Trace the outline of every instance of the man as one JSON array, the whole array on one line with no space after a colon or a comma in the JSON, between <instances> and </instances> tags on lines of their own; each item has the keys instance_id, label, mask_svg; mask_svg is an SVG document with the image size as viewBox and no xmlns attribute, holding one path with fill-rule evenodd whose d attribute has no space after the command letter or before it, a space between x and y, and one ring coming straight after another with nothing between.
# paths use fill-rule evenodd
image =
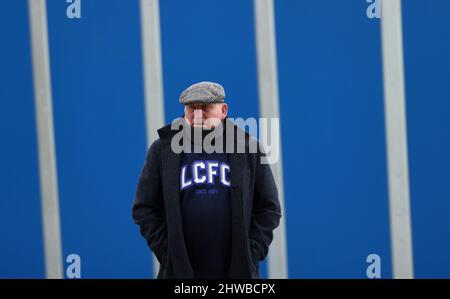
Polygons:
<instances>
[{"instance_id":1,"label":"man","mask_svg":"<svg viewBox=\"0 0 450 299\"><path fill-rule=\"evenodd\" d=\"M273 238L273 231L279 224L281 214L277 188L269 165L261 163L261 158L265 155L259 149L252 152L250 145L253 138L239 128L227 117L228 107L225 101L225 92L220 84L209 82L201 82L191 86L182 92L179 101L185 105L183 118L158 130L159 138L150 147L139 180L132 212L135 223L140 226L140 231L160 263L158 278L260 278L259 262L266 257ZM208 150L205 145L208 138L215 151ZM178 150L180 136L183 142L183 151Z\"/></svg>"}]
</instances>

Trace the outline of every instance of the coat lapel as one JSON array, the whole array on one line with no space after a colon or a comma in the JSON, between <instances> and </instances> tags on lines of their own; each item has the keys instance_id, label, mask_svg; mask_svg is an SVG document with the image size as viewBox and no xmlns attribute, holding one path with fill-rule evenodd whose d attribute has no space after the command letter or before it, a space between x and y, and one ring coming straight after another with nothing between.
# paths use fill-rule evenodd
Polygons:
<instances>
[{"instance_id":1,"label":"coat lapel","mask_svg":"<svg viewBox=\"0 0 450 299\"><path fill-rule=\"evenodd\" d=\"M229 278L246 278L251 277L251 272L249 272L249 259L246 232L244 221L244 216L242 194L243 171L246 164L246 154L242 153L229 153L229 159L231 171L231 203L232 237L231 260L229 272ZM235 138L235 142L237 143L240 141Z\"/></svg>"},{"instance_id":2,"label":"coat lapel","mask_svg":"<svg viewBox=\"0 0 450 299\"><path fill-rule=\"evenodd\" d=\"M174 272L178 278L193 278L193 270L189 258L185 244L182 223L180 207L180 198L179 194L180 186L180 155L173 152L171 148L171 134L163 134L168 132L160 132L162 149L162 177L164 197L166 208L167 225L170 227L168 236L170 244L170 252L173 263Z\"/></svg>"}]
</instances>

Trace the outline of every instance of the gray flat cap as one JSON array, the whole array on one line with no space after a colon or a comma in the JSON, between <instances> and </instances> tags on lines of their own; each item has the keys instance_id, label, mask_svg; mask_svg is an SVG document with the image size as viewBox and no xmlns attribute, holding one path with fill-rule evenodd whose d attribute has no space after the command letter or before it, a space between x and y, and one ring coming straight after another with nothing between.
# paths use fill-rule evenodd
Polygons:
<instances>
[{"instance_id":1,"label":"gray flat cap","mask_svg":"<svg viewBox=\"0 0 450 299\"><path fill-rule=\"evenodd\" d=\"M220 84L212 82L203 81L192 85L183 91L180 96L179 101L182 104L187 105L197 103L223 103L225 98L225 93L224 89Z\"/></svg>"}]
</instances>

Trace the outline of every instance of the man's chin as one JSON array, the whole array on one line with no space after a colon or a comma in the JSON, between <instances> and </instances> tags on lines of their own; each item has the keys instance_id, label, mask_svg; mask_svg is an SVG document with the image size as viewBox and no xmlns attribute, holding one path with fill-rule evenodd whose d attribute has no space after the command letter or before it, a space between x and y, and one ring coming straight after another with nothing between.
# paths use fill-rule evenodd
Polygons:
<instances>
[{"instance_id":1,"label":"man's chin","mask_svg":"<svg viewBox=\"0 0 450 299\"><path fill-rule=\"evenodd\" d=\"M215 126L207 125L200 125L198 126L194 126L194 128L200 128L204 130L210 130L215 128Z\"/></svg>"},{"instance_id":2,"label":"man's chin","mask_svg":"<svg viewBox=\"0 0 450 299\"><path fill-rule=\"evenodd\" d=\"M195 128L209 129L213 129L219 125L220 125L220 122L211 122L205 121L207 122L199 123L192 123L191 126Z\"/></svg>"},{"instance_id":3,"label":"man's chin","mask_svg":"<svg viewBox=\"0 0 450 299\"><path fill-rule=\"evenodd\" d=\"M192 127L197 128L206 128L207 126L203 124L192 124Z\"/></svg>"}]
</instances>

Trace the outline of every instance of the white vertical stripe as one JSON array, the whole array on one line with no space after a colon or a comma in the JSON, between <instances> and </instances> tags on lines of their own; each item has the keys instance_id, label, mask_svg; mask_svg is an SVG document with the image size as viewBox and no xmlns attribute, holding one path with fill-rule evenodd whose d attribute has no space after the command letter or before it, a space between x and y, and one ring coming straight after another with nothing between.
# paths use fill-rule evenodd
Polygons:
<instances>
[{"instance_id":1,"label":"white vertical stripe","mask_svg":"<svg viewBox=\"0 0 450 299\"><path fill-rule=\"evenodd\" d=\"M141 32L144 72L145 106L147 141L149 147L152 142L158 138L157 134L157 130L164 125L164 113L163 90L161 51L160 29L159 8L159 0L140 0L141 24ZM156 277L159 269L159 263L153 254L153 267L154 277Z\"/></svg>"},{"instance_id":2,"label":"white vertical stripe","mask_svg":"<svg viewBox=\"0 0 450 299\"><path fill-rule=\"evenodd\" d=\"M254 0L256 38L257 46L258 79L259 93L260 118L279 118L278 76L277 71L276 37L275 28L274 5L273 0ZM268 261L268 275L270 279L279 278L288 278L288 272L285 224L284 191L283 187L281 149L281 138L280 131L274 133L271 128L272 133L278 134L280 142L279 159L277 163L271 165L279 192L280 203L283 217L281 219L279 227L274 232L274 238L269 250ZM269 136L259 136L263 140L267 140Z\"/></svg>"},{"instance_id":3,"label":"white vertical stripe","mask_svg":"<svg viewBox=\"0 0 450 299\"><path fill-rule=\"evenodd\" d=\"M391 245L393 272L394 278L413 278L413 261L410 210L409 181L408 160L405 100L403 53L403 46L401 0L382 0L382 17L381 22L384 77L385 117L388 166L389 198L390 213Z\"/></svg>"},{"instance_id":4,"label":"white vertical stripe","mask_svg":"<svg viewBox=\"0 0 450 299\"><path fill-rule=\"evenodd\" d=\"M62 265L62 254L60 228L58 188L55 151L51 87L47 24L46 5L45 0L28 0L31 37L31 43L33 70L35 104L37 131L39 163L41 200L43 224L45 255L46 278L63 278Z\"/></svg>"}]
</instances>

